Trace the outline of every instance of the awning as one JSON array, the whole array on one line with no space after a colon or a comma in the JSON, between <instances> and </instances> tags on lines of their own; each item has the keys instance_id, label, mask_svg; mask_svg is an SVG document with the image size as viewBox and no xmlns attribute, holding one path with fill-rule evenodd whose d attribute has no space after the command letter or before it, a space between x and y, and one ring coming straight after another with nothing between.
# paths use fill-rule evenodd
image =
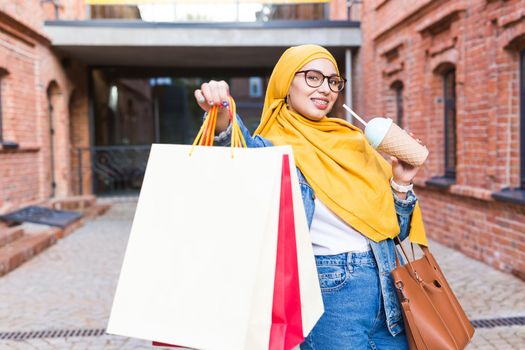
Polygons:
<instances>
[{"instance_id":1,"label":"awning","mask_svg":"<svg viewBox=\"0 0 525 350\"><path fill-rule=\"evenodd\" d=\"M360 47L361 43L361 30L358 22L344 21L284 21L244 23L154 23L138 21L121 21L93 20L91 21L51 21L45 23L45 30L55 49L64 56L77 59L91 66L168 67L232 68L237 69L259 67L273 67L283 50L291 46L310 43L318 44L328 49L343 63L345 50Z\"/></svg>"}]
</instances>

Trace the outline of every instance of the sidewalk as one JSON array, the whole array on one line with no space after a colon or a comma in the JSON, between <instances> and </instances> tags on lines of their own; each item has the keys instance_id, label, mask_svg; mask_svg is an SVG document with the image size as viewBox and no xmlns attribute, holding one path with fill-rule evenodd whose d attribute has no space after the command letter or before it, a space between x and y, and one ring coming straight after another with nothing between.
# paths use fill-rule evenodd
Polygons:
<instances>
[{"instance_id":1,"label":"sidewalk","mask_svg":"<svg viewBox=\"0 0 525 350\"><path fill-rule=\"evenodd\" d=\"M104 216L97 218L19 268L0 279L0 349L66 349L70 350L85 349L152 349L150 342L102 334L106 326L136 203L134 200L114 202L112 209ZM525 316L525 283L509 275L502 273L436 243L432 243L431 248L442 267L451 285L471 319L476 320ZM478 328L473 341L468 349L525 349L525 325L490 328ZM7 335L12 337L27 338L22 340L11 340L1 339ZM39 334L22 334L28 331L43 331ZM90 329L92 334L87 334Z\"/></svg>"}]
</instances>

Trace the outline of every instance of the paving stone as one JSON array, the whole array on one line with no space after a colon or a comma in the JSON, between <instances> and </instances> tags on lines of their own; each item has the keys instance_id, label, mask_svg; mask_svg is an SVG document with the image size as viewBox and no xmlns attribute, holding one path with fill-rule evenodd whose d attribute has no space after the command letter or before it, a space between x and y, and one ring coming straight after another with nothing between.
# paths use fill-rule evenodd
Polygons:
<instances>
[{"instance_id":1,"label":"paving stone","mask_svg":"<svg viewBox=\"0 0 525 350\"><path fill-rule=\"evenodd\" d=\"M107 201L114 204L105 215L86 222L85 225L7 275L0 277L0 332L59 329L102 329L106 327L136 204L136 197ZM431 250L440 264L452 287L469 316L473 319L519 316L525 316L525 283L510 275L503 273L437 243L431 242ZM102 336L32 339L21 341L0 341L0 349L14 350L39 349L92 350L107 349L138 350L147 349L170 350L174 348L152 347L150 341L107 335ZM477 329L473 340L467 349L525 349L525 325L487 329Z\"/></svg>"}]
</instances>

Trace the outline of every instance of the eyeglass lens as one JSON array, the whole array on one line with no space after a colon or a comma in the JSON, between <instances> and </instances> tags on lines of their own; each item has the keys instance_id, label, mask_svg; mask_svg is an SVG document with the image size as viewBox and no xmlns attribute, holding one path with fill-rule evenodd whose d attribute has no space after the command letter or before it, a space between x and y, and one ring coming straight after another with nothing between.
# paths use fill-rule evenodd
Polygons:
<instances>
[{"instance_id":1,"label":"eyeglass lens","mask_svg":"<svg viewBox=\"0 0 525 350\"><path fill-rule=\"evenodd\" d=\"M307 84L311 87L318 87L322 85L324 81L325 76L319 72L314 70L310 70L305 72L305 79ZM332 77L327 77L329 86L332 91L337 92L341 91L344 87L344 80L337 76L330 76Z\"/></svg>"}]
</instances>

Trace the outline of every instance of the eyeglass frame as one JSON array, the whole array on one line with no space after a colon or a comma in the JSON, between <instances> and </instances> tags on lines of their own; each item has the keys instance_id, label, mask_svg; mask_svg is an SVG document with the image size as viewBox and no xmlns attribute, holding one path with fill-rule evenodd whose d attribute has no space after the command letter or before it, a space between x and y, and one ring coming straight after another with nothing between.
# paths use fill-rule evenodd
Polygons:
<instances>
[{"instance_id":1,"label":"eyeglass frame","mask_svg":"<svg viewBox=\"0 0 525 350\"><path fill-rule=\"evenodd\" d=\"M325 80L327 80L329 89L333 92L337 92L338 93L342 91L343 91L346 86L347 79L344 78L338 75L334 75L328 76L323 74L321 71L313 69L308 69L310 70L304 70L296 72L295 75L302 73L304 74L304 78L305 82L309 87L313 88L317 88L323 85ZM311 86L308 82L306 77L308 72L309 72L312 71L318 73L323 76L323 80L321 82L318 86ZM329 81L330 77L331 79L332 77L336 77L340 78L343 82L343 86L340 90L334 91L331 87Z\"/></svg>"}]
</instances>

